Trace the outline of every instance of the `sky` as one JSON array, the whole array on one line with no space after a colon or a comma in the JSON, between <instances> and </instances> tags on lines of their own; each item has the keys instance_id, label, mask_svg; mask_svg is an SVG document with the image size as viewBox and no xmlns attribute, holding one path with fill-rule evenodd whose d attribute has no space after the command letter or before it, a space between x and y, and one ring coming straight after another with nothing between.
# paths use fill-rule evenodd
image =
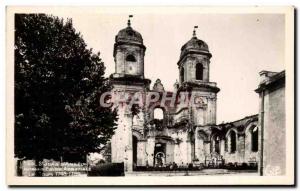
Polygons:
<instances>
[{"instance_id":1,"label":"sky","mask_svg":"<svg viewBox=\"0 0 300 191\"><path fill-rule=\"evenodd\" d=\"M170 12L145 11L135 13L131 21L133 29L141 33L144 40L144 45L147 47L145 55L145 77L152 80L151 89L157 77L161 80L166 90L173 91L173 85L178 78L179 74L177 63L180 53L181 46L192 38L193 26L198 25L197 37L207 43L212 56L210 66L210 82L216 82L221 91L217 95L217 123L234 121L250 115L257 114L259 101L258 94L254 92L259 83L259 72L265 70L278 72L284 70L285 34L285 19L283 14L203 14L195 12L181 11L176 13ZM106 76L114 73L115 65L113 57L113 48L115 37L119 31L127 26L128 12L110 12L92 11L90 12L77 9L71 11L47 12L63 18L72 18L75 30L82 34L82 36L89 48L92 48L95 53L100 51L100 56L104 62L106 67Z\"/></svg>"}]
</instances>

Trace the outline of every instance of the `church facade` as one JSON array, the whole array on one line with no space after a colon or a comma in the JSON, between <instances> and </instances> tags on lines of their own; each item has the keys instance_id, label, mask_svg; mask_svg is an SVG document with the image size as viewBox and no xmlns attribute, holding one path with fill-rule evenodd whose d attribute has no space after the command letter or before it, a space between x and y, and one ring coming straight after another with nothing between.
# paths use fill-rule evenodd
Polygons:
<instances>
[{"instance_id":1,"label":"church facade","mask_svg":"<svg viewBox=\"0 0 300 191\"><path fill-rule=\"evenodd\" d=\"M195 31L191 39L182 46L180 55L177 63L179 82L175 82L173 91L171 92L165 90L161 81L157 79L151 89L150 85L151 81L144 76L144 59L146 48L141 34L132 28L129 19L128 26L116 35L113 54L115 62L115 73L111 74L110 81L114 87L111 93L121 95L139 93L146 99L141 99L142 105L138 107L138 111L134 114L131 106L126 100L117 108L119 116L116 129L111 141L111 161L117 163L124 162L126 171L132 171L139 166L150 166L159 167L174 164L181 166L188 166L189 164L207 166L217 166L223 164L259 163L259 140L258 115L248 116L240 120L216 125L217 94L220 90L215 82L210 82L210 59L212 55L207 44L203 41L197 38ZM193 104L178 104L178 96L182 93L191 99ZM144 103L147 98L151 99L154 94L160 97L149 104Z\"/></svg>"}]
</instances>

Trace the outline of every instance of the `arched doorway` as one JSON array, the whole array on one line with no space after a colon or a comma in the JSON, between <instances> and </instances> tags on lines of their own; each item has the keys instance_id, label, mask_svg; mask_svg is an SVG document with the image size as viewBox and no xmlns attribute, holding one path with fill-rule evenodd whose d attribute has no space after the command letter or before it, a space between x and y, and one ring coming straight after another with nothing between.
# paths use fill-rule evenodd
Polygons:
<instances>
[{"instance_id":1,"label":"arched doorway","mask_svg":"<svg viewBox=\"0 0 300 191\"><path fill-rule=\"evenodd\" d=\"M161 167L165 165L166 157L165 152L166 154L166 143L162 143L160 142L155 144L154 157L154 166L159 167Z\"/></svg>"},{"instance_id":2,"label":"arched doorway","mask_svg":"<svg viewBox=\"0 0 300 191\"><path fill-rule=\"evenodd\" d=\"M215 153L216 151L219 155L220 153L220 138L218 135L215 140Z\"/></svg>"},{"instance_id":3,"label":"arched doorway","mask_svg":"<svg viewBox=\"0 0 300 191\"><path fill-rule=\"evenodd\" d=\"M157 154L156 152L155 159L155 165L156 167L160 167L164 166L165 162L165 154L162 152L158 152Z\"/></svg>"},{"instance_id":4,"label":"arched doorway","mask_svg":"<svg viewBox=\"0 0 300 191\"><path fill-rule=\"evenodd\" d=\"M228 153L232 154L236 152L237 148L237 133L233 130L229 130L229 131L226 136L226 144L225 149Z\"/></svg>"},{"instance_id":5,"label":"arched doorway","mask_svg":"<svg viewBox=\"0 0 300 191\"><path fill-rule=\"evenodd\" d=\"M217 134L216 134L212 136L212 142L211 144L212 152L214 152L218 154L220 154L220 150L221 144L220 136Z\"/></svg>"}]
</instances>

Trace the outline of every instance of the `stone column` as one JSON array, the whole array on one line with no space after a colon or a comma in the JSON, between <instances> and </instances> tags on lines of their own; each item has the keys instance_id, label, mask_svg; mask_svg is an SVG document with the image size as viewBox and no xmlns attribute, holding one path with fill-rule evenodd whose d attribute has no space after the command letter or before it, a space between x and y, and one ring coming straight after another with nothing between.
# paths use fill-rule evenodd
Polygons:
<instances>
[{"instance_id":1,"label":"stone column","mask_svg":"<svg viewBox=\"0 0 300 191\"><path fill-rule=\"evenodd\" d=\"M128 142L129 142L125 148L125 151L126 155L125 153L126 159L125 158L126 163L126 171L128 172L132 172L133 168L133 155L132 140L132 134L130 137L130 131L131 133L130 129L129 131L128 135L129 133Z\"/></svg>"},{"instance_id":2,"label":"stone column","mask_svg":"<svg viewBox=\"0 0 300 191\"><path fill-rule=\"evenodd\" d=\"M174 162L179 165L180 163L181 165L181 163L180 154L179 156L180 152L180 148L179 143L176 143L174 146Z\"/></svg>"},{"instance_id":3,"label":"stone column","mask_svg":"<svg viewBox=\"0 0 300 191\"><path fill-rule=\"evenodd\" d=\"M237 151L238 155L238 161L242 163L243 162L245 161L245 136L243 135L238 135L238 149L237 147L238 151L237 149L238 153Z\"/></svg>"},{"instance_id":4,"label":"stone column","mask_svg":"<svg viewBox=\"0 0 300 191\"><path fill-rule=\"evenodd\" d=\"M145 157L146 153L145 151L146 141L144 140L138 140L137 145L137 166L144 166L146 165L146 161L147 159Z\"/></svg>"},{"instance_id":5,"label":"stone column","mask_svg":"<svg viewBox=\"0 0 300 191\"><path fill-rule=\"evenodd\" d=\"M204 143L205 151L205 155L212 153L211 152L211 145L210 141L205 141Z\"/></svg>"},{"instance_id":6,"label":"stone column","mask_svg":"<svg viewBox=\"0 0 300 191\"><path fill-rule=\"evenodd\" d=\"M126 142L125 149L125 161L124 159L125 171L128 172L132 172L133 168L133 156L132 139L132 116L128 114L126 114L126 119L127 117L125 128L126 133L125 133L127 141L124 142Z\"/></svg>"},{"instance_id":7,"label":"stone column","mask_svg":"<svg viewBox=\"0 0 300 191\"><path fill-rule=\"evenodd\" d=\"M196 150L197 155L196 155L199 160L199 162L204 163L205 161L205 155L204 140L202 139L197 139Z\"/></svg>"},{"instance_id":8,"label":"stone column","mask_svg":"<svg viewBox=\"0 0 300 191\"><path fill-rule=\"evenodd\" d=\"M187 144L185 138L179 145L179 156L181 160L179 161L181 162L180 165L185 165L187 160Z\"/></svg>"},{"instance_id":9,"label":"stone column","mask_svg":"<svg viewBox=\"0 0 300 191\"><path fill-rule=\"evenodd\" d=\"M174 162L174 153L175 155L174 150L174 144L173 144L169 142L166 144L166 162L167 164L170 163Z\"/></svg>"},{"instance_id":10,"label":"stone column","mask_svg":"<svg viewBox=\"0 0 300 191\"><path fill-rule=\"evenodd\" d=\"M192 161L192 149L191 142L192 141L188 140L186 142L186 157L187 155L186 159L186 163L191 163Z\"/></svg>"},{"instance_id":11,"label":"stone column","mask_svg":"<svg viewBox=\"0 0 300 191\"><path fill-rule=\"evenodd\" d=\"M125 156L125 146L127 143L127 130L126 132L127 126L127 122L126 124L127 119L124 112L124 108L122 107L120 107L118 111L118 116L119 116L117 128L115 131L115 133L112 137L111 146L111 158L112 162L117 163L119 163L124 162Z\"/></svg>"},{"instance_id":12,"label":"stone column","mask_svg":"<svg viewBox=\"0 0 300 191\"><path fill-rule=\"evenodd\" d=\"M196 127L195 134L195 156L198 160L199 158L200 152L199 148L200 150L200 140L198 135L198 131Z\"/></svg>"},{"instance_id":13,"label":"stone column","mask_svg":"<svg viewBox=\"0 0 300 191\"><path fill-rule=\"evenodd\" d=\"M155 137L149 137L147 140L147 142L146 151L148 155L147 156L148 165L151 166L155 165L154 164L154 157L155 141Z\"/></svg>"},{"instance_id":14,"label":"stone column","mask_svg":"<svg viewBox=\"0 0 300 191\"><path fill-rule=\"evenodd\" d=\"M220 155L224 156L223 157L224 159L225 153L225 139L221 139L220 142Z\"/></svg>"}]
</instances>

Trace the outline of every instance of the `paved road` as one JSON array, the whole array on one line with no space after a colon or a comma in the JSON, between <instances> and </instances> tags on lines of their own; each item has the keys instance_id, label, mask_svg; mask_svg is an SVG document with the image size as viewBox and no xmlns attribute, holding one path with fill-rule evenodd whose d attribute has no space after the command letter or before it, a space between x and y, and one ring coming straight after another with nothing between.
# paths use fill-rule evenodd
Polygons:
<instances>
[{"instance_id":1,"label":"paved road","mask_svg":"<svg viewBox=\"0 0 300 191\"><path fill-rule=\"evenodd\" d=\"M204 169L200 171L150 171L152 172L146 171L142 171L136 172L126 173L126 176L192 176L211 175L219 175L234 176L239 176L243 175L248 176L257 176L259 175L257 171L249 170L238 170L232 171L234 170L218 169Z\"/></svg>"}]
</instances>

